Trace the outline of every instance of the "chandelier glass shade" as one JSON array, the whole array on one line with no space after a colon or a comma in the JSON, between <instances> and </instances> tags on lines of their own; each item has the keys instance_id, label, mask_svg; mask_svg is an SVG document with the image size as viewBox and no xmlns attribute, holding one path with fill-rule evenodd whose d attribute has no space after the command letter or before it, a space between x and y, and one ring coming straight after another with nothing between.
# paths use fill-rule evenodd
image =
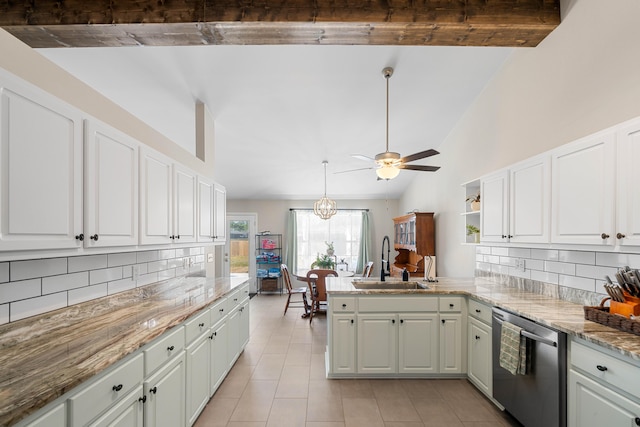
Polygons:
<instances>
[{"instance_id":1,"label":"chandelier glass shade","mask_svg":"<svg viewBox=\"0 0 640 427\"><path fill-rule=\"evenodd\" d=\"M324 196L314 203L314 214L323 219L328 219L332 217L337 211L337 205L335 201L330 199L326 196L326 169L328 162L323 160L324 172Z\"/></svg>"}]
</instances>

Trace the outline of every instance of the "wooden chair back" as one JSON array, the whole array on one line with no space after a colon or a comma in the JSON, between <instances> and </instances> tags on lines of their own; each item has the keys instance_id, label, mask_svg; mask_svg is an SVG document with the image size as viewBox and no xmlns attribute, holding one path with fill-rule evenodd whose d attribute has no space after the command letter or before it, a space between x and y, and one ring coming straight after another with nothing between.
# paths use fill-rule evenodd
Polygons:
<instances>
[{"instance_id":1,"label":"wooden chair back","mask_svg":"<svg viewBox=\"0 0 640 427\"><path fill-rule=\"evenodd\" d=\"M290 294L293 288L292 287L290 275L287 267L286 264L281 264L281 269L283 280L286 286L287 292Z\"/></svg>"},{"instance_id":2,"label":"wooden chair back","mask_svg":"<svg viewBox=\"0 0 640 427\"><path fill-rule=\"evenodd\" d=\"M372 272L373 266L373 261L369 261L365 266L364 270L363 271L362 277L370 277Z\"/></svg>"},{"instance_id":3,"label":"wooden chair back","mask_svg":"<svg viewBox=\"0 0 640 427\"><path fill-rule=\"evenodd\" d=\"M315 269L307 271L307 281L309 285L313 301L326 301L326 285L325 281L326 277L338 277L338 273L334 270L326 269Z\"/></svg>"}]
</instances>

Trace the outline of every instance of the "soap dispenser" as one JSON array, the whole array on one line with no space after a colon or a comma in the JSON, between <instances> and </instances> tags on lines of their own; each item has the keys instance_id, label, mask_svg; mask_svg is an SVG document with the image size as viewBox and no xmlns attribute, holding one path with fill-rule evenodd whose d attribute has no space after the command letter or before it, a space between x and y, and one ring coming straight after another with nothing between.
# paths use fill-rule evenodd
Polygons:
<instances>
[{"instance_id":1,"label":"soap dispenser","mask_svg":"<svg viewBox=\"0 0 640 427\"><path fill-rule=\"evenodd\" d=\"M409 274L406 268L404 268L402 272L402 281L406 281L405 282L409 280Z\"/></svg>"}]
</instances>

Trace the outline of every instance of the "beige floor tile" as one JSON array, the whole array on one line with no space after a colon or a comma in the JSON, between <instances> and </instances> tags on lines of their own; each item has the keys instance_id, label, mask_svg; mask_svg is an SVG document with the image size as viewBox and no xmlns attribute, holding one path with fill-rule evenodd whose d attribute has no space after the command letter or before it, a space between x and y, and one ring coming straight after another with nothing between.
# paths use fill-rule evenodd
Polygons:
<instances>
[{"instance_id":1,"label":"beige floor tile","mask_svg":"<svg viewBox=\"0 0 640 427\"><path fill-rule=\"evenodd\" d=\"M402 380L402 388L406 391L407 395L411 400L416 399L441 399L441 396L432 380L415 379Z\"/></svg>"},{"instance_id":2,"label":"beige floor tile","mask_svg":"<svg viewBox=\"0 0 640 427\"><path fill-rule=\"evenodd\" d=\"M266 422L246 422L243 421L239 422L229 422L226 427L264 427L266 426Z\"/></svg>"},{"instance_id":3,"label":"beige floor tile","mask_svg":"<svg viewBox=\"0 0 640 427\"><path fill-rule=\"evenodd\" d=\"M345 379L340 381L341 391L342 397L375 398L371 385L370 380L364 379Z\"/></svg>"},{"instance_id":4,"label":"beige floor tile","mask_svg":"<svg viewBox=\"0 0 640 427\"><path fill-rule=\"evenodd\" d=\"M237 404L239 399L227 398L218 398L214 397L210 401L201 414L194 425L194 427L222 427L226 426Z\"/></svg>"},{"instance_id":5,"label":"beige floor tile","mask_svg":"<svg viewBox=\"0 0 640 427\"><path fill-rule=\"evenodd\" d=\"M240 398L246 386L250 379L244 379L234 380L227 377L222 383L214 395L218 397L235 398Z\"/></svg>"},{"instance_id":6,"label":"beige floor tile","mask_svg":"<svg viewBox=\"0 0 640 427\"><path fill-rule=\"evenodd\" d=\"M448 402L443 399L427 399L417 400L412 400L412 401L416 410L420 416L424 425L447 425L447 423L453 426L461 424L452 407Z\"/></svg>"},{"instance_id":7,"label":"beige floor tile","mask_svg":"<svg viewBox=\"0 0 640 427\"><path fill-rule=\"evenodd\" d=\"M307 421L306 423L306 427L345 427L345 426L344 422L319 422Z\"/></svg>"},{"instance_id":8,"label":"beige floor tile","mask_svg":"<svg viewBox=\"0 0 640 427\"><path fill-rule=\"evenodd\" d=\"M273 403L267 424L267 427L300 427L305 425L306 421L307 399L283 399L275 398Z\"/></svg>"},{"instance_id":9,"label":"beige floor tile","mask_svg":"<svg viewBox=\"0 0 640 427\"><path fill-rule=\"evenodd\" d=\"M381 416L385 422L396 421L408 421L421 422L421 418L420 416L409 399L400 397L401 398L390 398L376 399Z\"/></svg>"},{"instance_id":10,"label":"beige floor tile","mask_svg":"<svg viewBox=\"0 0 640 427\"><path fill-rule=\"evenodd\" d=\"M345 423L347 426L354 425L358 425L362 422L367 421L371 425L384 425L376 400L372 398L344 397L342 398Z\"/></svg>"},{"instance_id":11,"label":"beige floor tile","mask_svg":"<svg viewBox=\"0 0 640 427\"><path fill-rule=\"evenodd\" d=\"M354 418L345 419L345 426L348 427L384 427L384 422L381 420L372 420L366 417L360 418L359 416Z\"/></svg>"},{"instance_id":12,"label":"beige floor tile","mask_svg":"<svg viewBox=\"0 0 640 427\"><path fill-rule=\"evenodd\" d=\"M402 384L403 380L389 379L376 379L374 380L370 380L370 385L375 396L378 401L382 399L400 399L400 398L408 400L409 396Z\"/></svg>"},{"instance_id":13,"label":"beige floor tile","mask_svg":"<svg viewBox=\"0 0 640 427\"><path fill-rule=\"evenodd\" d=\"M284 363L284 358L278 354L263 354L255 368L251 378L254 380L278 380L280 377Z\"/></svg>"},{"instance_id":14,"label":"beige floor tile","mask_svg":"<svg viewBox=\"0 0 640 427\"><path fill-rule=\"evenodd\" d=\"M385 427L422 427L425 425L421 422L401 422L403 421L397 422L386 422L385 420Z\"/></svg>"}]
</instances>

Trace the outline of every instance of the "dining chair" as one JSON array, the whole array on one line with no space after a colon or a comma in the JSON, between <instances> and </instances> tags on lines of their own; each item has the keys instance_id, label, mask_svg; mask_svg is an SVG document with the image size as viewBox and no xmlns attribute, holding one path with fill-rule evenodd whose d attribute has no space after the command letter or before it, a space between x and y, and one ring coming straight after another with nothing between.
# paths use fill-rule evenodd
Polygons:
<instances>
[{"instance_id":1,"label":"dining chair","mask_svg":"<svg viewBox=\"0 0 640 427\"><path fill-rule=\"evenodd\" d=\"M309 306L307 298L307 294L308 288L306 287L292 288L291 278L286 264L281 264L281 268L283 280L287 289L288 295L283 315L286 313L290 305L293 307L303 307L305 310L303 317L309 313ZM291 301L291 297L295 295L301 295L302 299L299 301Z\"/></svg>"},{"instance_id":2,"label":"dining chair","mask_svg":"<svg viewBox=\"0 0 640 427\"><path fill-rule=\"evenodd\" d=\"M307 280L311 297L311 301L309 315L310 324L314 314L322 311L326 311L326 305L327 301L326 294L326 284L325 279L328 277L338 277L338 273L334 270L326 269L315 269L307 271Z\"/></svg>"}]
</instances>

